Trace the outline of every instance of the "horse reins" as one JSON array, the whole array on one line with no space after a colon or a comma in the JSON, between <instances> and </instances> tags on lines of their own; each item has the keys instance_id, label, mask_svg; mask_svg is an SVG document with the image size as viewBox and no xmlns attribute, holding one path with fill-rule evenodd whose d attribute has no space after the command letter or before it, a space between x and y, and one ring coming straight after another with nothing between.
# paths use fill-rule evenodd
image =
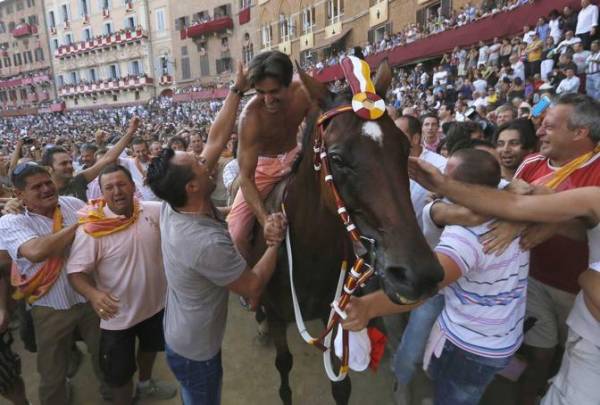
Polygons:
<instances>
[{"instance_id":1,"label":"horse reins","mask_svg":"<svg viewBox=\"0 0 600 405\"><path fill-rule=\"evenodd\" d=\"M323 135L325 123L336 115L353 110L351 105L341 105L321 115L317 122L317 134L313 144L314 158L313 164L315 172L323 172L324 180L328 186L334 198L337 213L351 240L355 257L353 266L347 271L348 260L343 261L334 300L331 304L332 309L326 326L316 339L309 334L303 320L295 289L293 278L293 269L290 236L288 228L286 241L292 298L297 326L300 333L304 340L324 352L324 361L327 374L332 381L340 381L344 379L348 371L349 355L349 333L346 329L342 331L342 362L339 373L335 373L331 364L330 347L332 336L335 329L341 321L347 318L345 311L351 297L359 286L363 286L374 273L374 266L362 257L373 252L375 241L362 235L352 220L334 182L333 176L327 158L327 148ZM363 241L370 243L370 247L365 247Z\"/></svg>"},{"instance_id":2,"label":"horse reins","mask_svg":"<svg viewBox=\"0 0 600 405\"><path fill-rule=\"evenodd\" d=\"M352 220L344 203L335 185L328 159L327 147L324 136L324 125L333 117L346 112L352 112L365 121L376 120L385 114L385 103L377 93L370 76L370 67L364 60L351 56L342 59L340 63L347 82L353 94L351 103L338 106L322 114L318 119L313 148L314 154L314 170L318 173L322 171L325 181L333 195L337 213L351 240L355 258L352 268L347 272L348 259L342 262L340 275L327 325L317 338L312 337L305 326L295 289L293 278L293 263L289 227L286 236L286 244L291 291L297 327L303 339L323 351L325 369L329 378L333 381L341 381L346 377L349 367L349 331L342 330L342 363L338 374L334 372L330 354L332 337L335 329L347 316L345 309L357 288L364 285L374 273L375 251L375 241L362 235ZM364 242L370 243L369 248L365 247Z\"/></svg>"}]
</instances>

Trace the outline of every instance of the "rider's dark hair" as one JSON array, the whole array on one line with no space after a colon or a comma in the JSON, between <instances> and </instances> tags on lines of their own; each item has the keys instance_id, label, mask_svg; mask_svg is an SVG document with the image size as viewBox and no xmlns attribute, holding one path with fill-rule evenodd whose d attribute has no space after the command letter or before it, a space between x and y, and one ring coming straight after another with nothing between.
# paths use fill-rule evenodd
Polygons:
<instances>
[{"instance_id":1,"label":"rider's dark hair","mask_svg":"<svg viewBox=\"0 0 600 405\"><path fill-rule=\"evenodd\" d=\"M156 196L163 200L167 201L173 208L182 207L187 203L187 194L185 188L188 182L194 178L194 174L190 165L177 165L172 162L175 153L170 147L162 150L159 156L152 159L147 170L146 182Z\"/></svg>"},{"instance_id":2,"label":"rider's dark hair","mask_svg":"<svg viewBox=\"0 0 600 405\"><path fill-rule=\"evenodd\" d=\"M466 183L482 185L492 187L497 187L501 178L501 171L499 163L493 155L483 150L475 149L462 149L457 151L452 155L452 159L456 159L460 162L451 173L452 178Z\"/></svg>"},{"instance_id":3,"label":"rider's dark hair","mask_svg":"<svg viewBox=\"0 0 600 405\"><path fill-rule=\"evenodd\" d=\"M293 71L293 66L289 57L284 53L277 51L266 51L255 56L249 63L248 76L251 86L254 87L259 82L267 78L271 78L275 79L284 86L288 87L292 81Z\"/></svg>"}]
</instances>

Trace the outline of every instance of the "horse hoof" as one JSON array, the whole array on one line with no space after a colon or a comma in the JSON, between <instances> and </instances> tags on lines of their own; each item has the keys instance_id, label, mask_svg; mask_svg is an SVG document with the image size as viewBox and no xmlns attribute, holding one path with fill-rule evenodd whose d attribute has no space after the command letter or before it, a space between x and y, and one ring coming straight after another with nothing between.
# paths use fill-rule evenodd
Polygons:
<instances>
[{"instance_id":1,"label":"horse hoof","mask_svg":"<svg viewBox=\"0 0 600 405\"><path fill-rule=\"evenodd\" d=\"M292 394L290 389L288 388L280 388L279 393L280 397L284 405L292 405Z\"/></svg>"}]
</instances>

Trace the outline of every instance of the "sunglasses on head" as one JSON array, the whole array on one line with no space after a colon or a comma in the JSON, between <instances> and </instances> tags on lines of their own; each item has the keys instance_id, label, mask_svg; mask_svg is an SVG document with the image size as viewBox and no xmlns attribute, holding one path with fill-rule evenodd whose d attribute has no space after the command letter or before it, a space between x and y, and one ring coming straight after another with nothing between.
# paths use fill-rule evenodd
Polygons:
<instances>
[{"instance_id":1,"label":"sunglasses on head","mask_svg":"<svg viewBox=\"0 0 600 405\"><path fill-rule=\"evenodd\" d=\"M13 171L13 176L18 176L25 172L27 168L40 167L40 165L34 162L25 162L17 165Z\"/></svg>"}]
</instances>

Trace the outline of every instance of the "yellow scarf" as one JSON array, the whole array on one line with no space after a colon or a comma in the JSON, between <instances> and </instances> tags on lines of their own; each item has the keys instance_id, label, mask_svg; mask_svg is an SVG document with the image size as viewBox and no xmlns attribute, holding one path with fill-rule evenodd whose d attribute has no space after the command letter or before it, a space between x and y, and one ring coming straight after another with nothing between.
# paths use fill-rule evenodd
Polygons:
<instances>
[{"instance_id":1,"label":"yellow scarf","mask_svg":"<svg viewBox=\"0 0 600 405\"><path fill-rule=\"evenodd\" d=\"M11 283L16 289L12 297L17 300L22 299L27 299L28 304L31 304L46 294L57 280L63 267L64 259L62 256L52 256L46 260L36 274L29 278L21 274L14 262L11 271ZM53 233L59 232L62 228L63 217L60 209L57 205L53 215Z\"/></svg>"},{"instance_id":2,"label":"yellow scarf","mask_svg":"<svg viewBox=\"0 0 600 405\"><path fill-rule=\"evenodd\" d=\"M121 231L125 229L136 222L139 216L140 209L138 200L134 198L134 204L133 213L130 218L120 217L107 218L104 212L104 208L106 204L105 200L101 198L90 201L86 207L80 212L84 214L79 219L79 223L83 225L84 231L89 235L95 238L99 238L105 236Z\"/></svg>"},{"instance_id":3,"label":"yellow scarf","mask_svg":"<svg viewBox=\"0 0 600 405\"><path fill-rule=\"evenodd\" d=\"M595 149L578 157L561 167L555 171L552 177L545 185L551 189L555 189L570 176L573 172L581 167L591 159L595 155L600 152L600 145L593 148Z\"/></svg>"}]
</instances>

